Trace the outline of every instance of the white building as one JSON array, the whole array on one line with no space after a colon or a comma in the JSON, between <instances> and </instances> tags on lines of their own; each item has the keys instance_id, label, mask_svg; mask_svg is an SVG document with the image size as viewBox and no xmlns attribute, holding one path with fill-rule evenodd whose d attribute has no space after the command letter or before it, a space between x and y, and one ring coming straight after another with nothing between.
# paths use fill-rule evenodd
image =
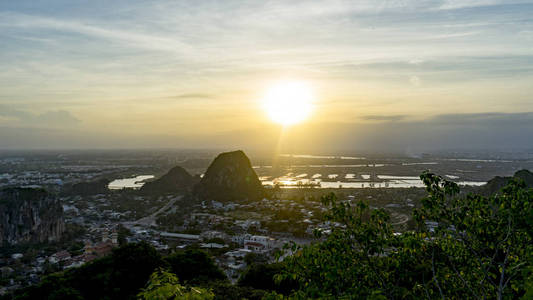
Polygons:
<instances>
[{"instance_id":1,"label":"white building","mask_svg":"<svg viewBox=\"0 0 533 300\"><path fill-rule=\"evenodd\" d=\"M244 248L256 252L264 252L269 250L273 247L274 239L267 236L263 236L253 235L249 237L244 239Z\"/></svg>"},{"instance_id":2,"label":"white building","mask_svg":"<svg viewBox=\"0 0 533 300\"><path fill-rule=\"evenodd\" d=\"M240 245L241 246L245 245L244 244L244 241L248 239L253 235L250 234L241 234L243 235L238 235L232 236L231 241Z\"/></svg>"},{"instance_id":3,"label":"white building","mask_svg":"<svg viewBox=\"0 0 533 300\"><path fill-rule=\"evenodd\" d=\"M225 239L226 237L226 236L223 232L211 230L210 231L206 231L202 232L200 236L204 239L212 239L216 238Z\"/></svg>"}]
</instances>

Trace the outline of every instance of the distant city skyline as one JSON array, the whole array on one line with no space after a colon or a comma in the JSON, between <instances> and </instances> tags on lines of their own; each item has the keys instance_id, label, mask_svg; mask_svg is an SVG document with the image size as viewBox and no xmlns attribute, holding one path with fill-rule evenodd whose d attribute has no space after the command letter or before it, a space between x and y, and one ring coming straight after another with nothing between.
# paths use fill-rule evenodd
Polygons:
<instances>
[{"instance_id":1,"label":"distant city skyline","mask_svg":"<svg viewBox=\"0 0 533 300\"><path fill-rule=\"evenodd\" d=\"M282 145L288 149L308 149L313 153L335 149L414 151L460 148L471 149L533 149L533 1L468 0L464 1L204 1L64 1L3 1L0 7L0 149L65 148L145 148L149 147L206 148L210 147L263 149ZM283 129L269 118L260 101L274 83L292 80L307 82L314 90L314 110L303 122Z\"/></svg>"}]
</instances>

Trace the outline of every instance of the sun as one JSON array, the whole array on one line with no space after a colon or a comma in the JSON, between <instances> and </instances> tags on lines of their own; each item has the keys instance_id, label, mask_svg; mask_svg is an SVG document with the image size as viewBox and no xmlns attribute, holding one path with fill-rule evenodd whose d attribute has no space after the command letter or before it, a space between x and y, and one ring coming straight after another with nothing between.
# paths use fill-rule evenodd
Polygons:
<instances>
[{"instance_id":1,"label":"sun","mask_svg":"<svg viewBox=\"0 0 533 300\"><path fill-rule=\"evenodd\" d=\"M314 96L312 88L306 82L296 81L283 81L271 86L267 91L262 101L265 110L271 120L284 126L287 126L302 122L307 119L311 112L313 107Z\"/></svg>"}]
</instances>

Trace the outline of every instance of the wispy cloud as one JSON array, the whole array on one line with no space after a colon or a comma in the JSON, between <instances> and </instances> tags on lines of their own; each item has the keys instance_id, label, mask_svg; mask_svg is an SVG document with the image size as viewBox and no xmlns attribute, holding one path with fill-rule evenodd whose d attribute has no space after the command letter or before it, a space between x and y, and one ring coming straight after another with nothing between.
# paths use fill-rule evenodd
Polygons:
<instances>
[{"instance_id":1,"label":"wispy cloud","mask_svg":"<svg viewBox=\"0 0 533 300\"><path fill-rule=\"evenodd\" d=\"M4 105L0 105L0 117L4 117L4 122L10 121L8 124L20 126L29 126L33 127L36 126L44 128L71 126L78 125L81 121L70 113L70 112L63 110L46 111L42 113L35 114L23 110L15 109Z\"/></svg>"},{"instance_id":2,"label":"wispy cloud","mask_svg":"<svg viewBox=\"0 0 533 300\"><path fill-rule=\"evenodd\" d=\"M197 93L184 93L186 94L182 94L174 96L173 98L188 99L206 99L213 98L214 96L209 94Z\"/></svg>"},{"instance_id":3,"label":"wispy cloud","mask_svg":"<svg viewBox=\"0 0 533 300\"><path fill-rule=\"evenodd\" d=\"M182 53L191 51L190 45L180 41L178 37L170 38L163 36L158 36L151 33L143 33L136 30L128 30L113 28L108 28L104 26L65 19L61 19L31 15L15 13L0 12L0 27L13 27L22 28L30 30L50 30L62 32L68 32L104 40L113 43L117 42L126 43L131 47Z\"/></svg>"},{"instance_id":4,"label":"wispy cloud","mask_svg":"<svg viewBox=\"0 0 533 300\"><path fill-rule=\"evenodd\" d=\"M487 6L508 5L530 3L532 2L526 0L522 1L492 0L446 0L438 7L441 9L459 9L463 8L482 7Z\"/></svg>"},{"instance_id":5,"label":"wispy cloud","mask_svg":"<svg viewBox=\"0 0 533 300\"><path fill-rule=\"evenodd\" d=\"M390 122L394 122L403 120L407 117L404 115L368 115L361 117L361 119L369 121L373 121Z\"/></svg>"},{"instance_id":6,"label":"wispy cloud","mask_svg":"<svg viewBox=\"0 0 533 300\"><path fill-rule=\"evenodd\" d=\"M533 121L533 112L515 113L508 113L492 112L490 113L481 113L459 114L442 114L429 119L428 121L435 124L458 125L475 125L477 126L505 124L531 124Z\"/></svg>"}]
</instances>

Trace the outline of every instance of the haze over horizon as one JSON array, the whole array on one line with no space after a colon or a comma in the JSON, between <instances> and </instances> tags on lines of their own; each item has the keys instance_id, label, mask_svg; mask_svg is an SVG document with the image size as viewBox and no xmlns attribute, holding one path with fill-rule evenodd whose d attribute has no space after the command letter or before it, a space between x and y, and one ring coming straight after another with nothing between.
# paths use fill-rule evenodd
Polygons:
<instances>
[{"instance_id":1,"label":"haze over horizon","mask_svg":"<svg viewBox=\"0 0 533 300\"><path fill-rule=\"evenodd\" d=\"M62 1L18 1L0 2L0 149L68 148L203 147L270 149L281 147L315 153L339 149L413 151L445 149L533 149L533 1L468 0L464 1L330 1L326 4L314 1L291 2L197 1ZM262 99L272 85L291 80L305 82L312 87L314 108L305 120L284 129L269 118L263 107Z\"/></svg>"}]
</instances>

